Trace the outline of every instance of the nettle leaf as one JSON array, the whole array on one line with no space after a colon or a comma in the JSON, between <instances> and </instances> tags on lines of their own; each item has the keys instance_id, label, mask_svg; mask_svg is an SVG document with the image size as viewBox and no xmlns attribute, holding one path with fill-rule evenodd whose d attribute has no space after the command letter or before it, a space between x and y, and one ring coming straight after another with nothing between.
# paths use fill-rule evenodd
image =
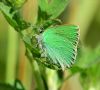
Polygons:
<instances>
[{"instance_id":1,"label":"nettle leaf","mask_svg":"<svg viewBox=\"0 0 100 90\"><path fill-rule=\"evenodd\" d=\"M8 6L1 2L0 3L0 10L3 14L10 25L15 28L15 30L19 31L22 30L23 30L29 27L30 25L30 24L24 21L17 10L12 10L12 7Z\"/></svg>"},{"instance_id":2,"label":"nettle leaf","mask_svg":"<svg viewBox=\"0 0 100 90\"><path fill-rule=\"evenodd\" d=\"M64 10L65 8L68 4L69 0L38 0L39 2L39 6L41 10L41 11L46 12L49 17L49 18L54 19L52 18L57 18Z\"/></svg>"},{"instance_id":3,"label":"nettle leaf","mask_svg":"<svg viewBox=\"0 0 100 90\"><path fill-rule=\"evenodd\" d=\"M50 68L57 69L61 69L63 70L72 66L72 65L75 61L77 53L77 48L79 37L79 31L78 33L79 27L72 25L67 26L61 25L63 26L59 26L48 28L44 31L40 37L41 37L40 39L41 45L40 43L40 48L44 49L43 50L43 52L41 56L44 57L46 57L46 61L45 59L44 62L40 61L48 67Z\"/></svg>"}]
</instances>

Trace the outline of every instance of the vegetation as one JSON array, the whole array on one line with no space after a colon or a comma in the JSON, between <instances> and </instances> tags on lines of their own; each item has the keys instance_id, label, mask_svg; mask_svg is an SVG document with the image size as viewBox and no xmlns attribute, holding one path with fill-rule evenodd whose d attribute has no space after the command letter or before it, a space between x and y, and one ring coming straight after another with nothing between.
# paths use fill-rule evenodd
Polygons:
<instances>
[{"instance_id":1,"label":"vegetation","mask_svg":"<svg viewBox=\"0 0 100 90\"><path fill-rule=\"evenodd\" d=\"M100 21L100 13L98 12L100 5L99 7L100 1L98 0L81 0L83 1L79 0L81 2L76 1L64 0L1 0L0 3L0 22L1 20L0 27L0 90L82 90L80 89L87 90L100 90L100 69L99 71L100 65L100 43L99 45L100 39L100 30L99 32L100 26L99 27ZM60 70L54 70L50 69L39 62L42 58L41 57L40 49L36 47L38 43L35 37L36 34L41 34L42 30L44 30L48 27L57 25L66 24L64 23L79 25L80 29L80 41L78 47L78 52L76 61L74 65L70 68L64 71ZM67 82L71 80L71 85ZM74 85L78 84L78 87L75 87Z\"/></svg>"}]
</instances>

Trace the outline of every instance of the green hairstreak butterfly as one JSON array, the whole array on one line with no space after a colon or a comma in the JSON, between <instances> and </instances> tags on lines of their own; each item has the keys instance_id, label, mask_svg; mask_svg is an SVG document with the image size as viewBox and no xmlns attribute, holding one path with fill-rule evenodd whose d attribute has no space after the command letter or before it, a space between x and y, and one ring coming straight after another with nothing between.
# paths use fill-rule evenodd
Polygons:
<instances>
[{"instance_id":1,"label":"green hairstreak butterfly","mask_svg":"<svg viewBox=\"0 0 100 90\"><path fill-rule=\"evenodd\" d=\"M61 25L63 26L59 26L51 27L47 28L40 36L38 39L40 44L39 45L43 52L41 56L45 57L47 59L43 61L41 59L41 62L47 66L54 69L61 69L63 70L72 66L72 65L75 61L77 53L77 49L79 38L79 27L74 25Z\"/></svg>"}]
</instances>

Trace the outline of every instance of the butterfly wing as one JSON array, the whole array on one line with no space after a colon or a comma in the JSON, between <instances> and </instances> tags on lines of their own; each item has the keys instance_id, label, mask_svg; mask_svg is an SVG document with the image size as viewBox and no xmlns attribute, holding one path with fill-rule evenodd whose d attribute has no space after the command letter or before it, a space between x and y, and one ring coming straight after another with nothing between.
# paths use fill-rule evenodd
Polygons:
<instances>
[{"instance_id":1,"label":"butterfly wing","mask_svg":"<svg viewBox=\"0 0 100 90\"><path fill-rule=\"evenodd\" d=\"M53 64L55 65L60 69L65 69L67 67L69 68L74 62L76 58L77 50L78 41L79 35L78 30L80 29L76 26L72 25L68 26L60 26L49 28L42 34L42 41L43 49L45 53L50 59L47 60L47 62L51 63L49 64Z\"/></svg>"}]
</instances>

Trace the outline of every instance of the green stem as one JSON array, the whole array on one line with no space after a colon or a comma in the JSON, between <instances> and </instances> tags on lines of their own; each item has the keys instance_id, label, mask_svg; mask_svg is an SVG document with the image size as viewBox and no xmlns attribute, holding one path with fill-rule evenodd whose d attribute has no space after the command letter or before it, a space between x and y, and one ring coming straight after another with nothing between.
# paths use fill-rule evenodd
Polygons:
<instances>
[{"instance_id":1,"label":"green stem","mask_svg":"<svg viewBox=\"0 0 100 90\"><path fill-rule=\"evenodd\" d=\"M18 41L18 37L17 32L15 32L13 28L10 26L9 25L8 36L8 42L7 55L6 68L6 83L9 83L13 85L16 75L16 67L17 59L17 55Z\"/></svg>"},{"instance_id":2,"label":"green stem","mask_svg":"<svg viewBox=\"0 0 100 90\"><path fill-rule=\"evenodd\" d=\"M53 69L46 68L46 70L47 82L49 90L58 90L59 83L59 79L57 73L57 71L55 70L51 70Z\"/></svg>"},{"instance_id":3,"label":"green stem","mask_svg":"<svg viewBox=\"0 0 100 90\"><path fill-rule=\"evenodd\" d=\"M42 76L40 72L40 69L36 61L35 60L32 66L33 66L32 69L33 67L33 71L35 79L37 86L38 90L45 90L45 85L43 81Z\"/></svg>"},{"instance_id":4,"label":"green stem","mask_svg":"<svg viewBox=\"0 0 100 90\"><path fill-rule=\"evenodd\" d=\"M26 54L26 55L28 58L32 67L34 77L36 84L36 86L37 90L45 90L45 87L42 77L39 66L38 65L36 61L33 61L33 58L30 52L28 50Z\"/></svg>"}]
</instances>

